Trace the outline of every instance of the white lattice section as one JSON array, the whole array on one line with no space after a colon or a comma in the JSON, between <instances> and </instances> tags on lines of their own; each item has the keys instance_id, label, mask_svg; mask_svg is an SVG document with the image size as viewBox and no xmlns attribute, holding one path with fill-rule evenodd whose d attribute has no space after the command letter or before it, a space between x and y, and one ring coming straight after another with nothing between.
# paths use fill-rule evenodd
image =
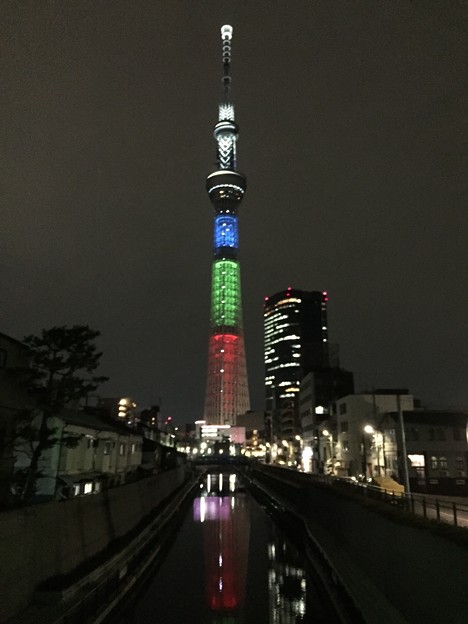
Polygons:
<instances>
[{"instance_id":1,"label":"white lattice section","mask_svg":"<svg viewBox=\"0 0 468 624\"><path fill-rule=\"evenodd\" d=\"M234 111L234 105L230 103L223 103L219 105L219 121L233 121L235 120Z\"/></svg>"},{"instance_id":2,"label":"white lattice section","mask_svg":"<svg viewBox=\"0 0 468 624\"><path fill-rule=\"evenodd\" d=\"M234 145L235 141L232 135L221 135L218 139L218 145L219 165L221 169L227 169L231 168L232 163L234 154Z\"/></svg>"}]
</instances>

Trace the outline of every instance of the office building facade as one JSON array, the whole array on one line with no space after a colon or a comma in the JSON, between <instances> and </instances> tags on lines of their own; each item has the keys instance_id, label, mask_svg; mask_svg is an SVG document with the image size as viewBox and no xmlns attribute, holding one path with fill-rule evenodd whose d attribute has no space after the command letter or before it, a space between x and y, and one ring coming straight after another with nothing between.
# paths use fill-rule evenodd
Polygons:
<instances>
[{"instance_id":1,"label":"office building facade","mask_svg":"<svg viewBox=\"0 0 468 624\"><path fill-rule=\"evenodd\" d=\"M353 392L353 374L338 367L337 348L330 349L328 334L328 318L327 314L328 296L327 291L303 291L290 287L264 299L264 351L265 373L265 407L271 418L271 433L291 439L302 431L299 413L299 394L301 381L309 373L313 373L313 394L315 406L326 406L338 397Z\"/></svg>"}]
</instances>

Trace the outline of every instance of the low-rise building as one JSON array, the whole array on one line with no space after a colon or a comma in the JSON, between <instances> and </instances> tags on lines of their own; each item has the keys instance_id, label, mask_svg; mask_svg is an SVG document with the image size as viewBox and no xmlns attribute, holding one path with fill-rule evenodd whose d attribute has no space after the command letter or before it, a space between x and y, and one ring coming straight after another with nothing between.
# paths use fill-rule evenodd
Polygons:
<instances>
[{"instance_id":1,"label":"low-rise building","mask_svg":"<svg viewBox=\"0 0 468 624\"><path fill-rule=\"evenodd\" d=\"M263 461L268 461L270 454L270 444L266 436L266 416L264 411L248 411L244 414L238 415L236 419L236 426L244 430L244 440L242 444L245 449L245 454L249 457L253 457Z\"/></svg>"},{"instance_id":2,"label":"low-rise building","mask_svg":"<svg viewBox=\"0 0 468 624\"><path fill-rule=\"evenodd\" d=\"M382 419L388 412L409 411L414 409L414 399L407 389L378 389L372 392L349 395L336 401L327 423L319 430L317 453L324 464L326 472L340 476L357 476L362 475L368 477L398 474L398 468L395 452L396 441L388 435L380 443L381 451L371 456L370 449L373 442L364 428L372 426L374 430L378 430ZM379 447L379 442L374 443Z\"/></svg>"},{"instance_id":3,"label":"low-rise building","mask_svg":"<svg viewBox=\"0 0 468 624\"><path fill-rule=\"evenodd\" d=\"M137 405L133 398L129 397L120 397L116 398L100 398L96 407L106 416L112 418L128 426L136 426L140 421L140 417L136 409Z\"/></svg>"},{"instance_id":4,"label":"low-rise building","mask_svg":"<svg viewBox=\"0 0 468 624\"><path fill-rule=\"evenodd\" d=\"M468 495L468 445L467 436L468 414L462 412L417 409L409 411L403 411L402 418L404 426L406 451L411 491L420 492L449 494L464 496ZM399 415L395 411L386 414L380 422L375 436L397 442L393 446L387 445L384 461L400 467L398 460L401 455L401 437L399 433ZM373 442L370 457L374 459L377 453L383 454Z\"/></svg>"},{"instance_id":5,"label":"low-rise building","mask_svg":"<svg viewBox=\"0 0 468 624\"><path fill-rule=\"evenodd\" d=\"M82 411L67 409L63 409L59 416L49 418L48 425L54 432L55 443L41 453L38 466L40 473L36 483L35 499L67 498L72 496L95 493L105 488L116 486L135 479L142 460L142 435L134 429L115 421ZM27 471L32 459L26 442L16 448L14 470L20 473Z\"/></svg>"},{"instance_id":6,"label":"low-rise building","mask_svg":"<svg viewBox=\"0 0 468 624\"><path fill-rule=\"evenodd\" d=\"M97 492L104 488L116 486L132 480L135 476L142 462L142 448L143 436L132 428L117 422L80 411L64 410L59 420L61 424L57 476L58 491L63 495L70 494L76 495Z\"/></svg>"}]
</instances>

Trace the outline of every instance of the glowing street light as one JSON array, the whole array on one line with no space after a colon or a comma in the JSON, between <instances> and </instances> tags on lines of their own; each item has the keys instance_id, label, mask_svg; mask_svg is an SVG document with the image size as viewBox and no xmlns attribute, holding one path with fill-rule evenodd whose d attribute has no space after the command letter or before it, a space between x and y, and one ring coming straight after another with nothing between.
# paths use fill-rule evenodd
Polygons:
<instances>
[{"instance_id":1,"label":"glowing street light","mask_svg":"<svg viewBox=\"0 0 468 624\"><path fill-rule=\"evenodd\" d=\"M330 446L329 445L329 450L330 470L332 475L336 474L335 473L334 458L335 455L334 450L334 444L333 437L332 433L327 429L323 429L325 430L322 430L321 435L327 438ZM327 449L327 445L326 445L324 450L326 451Z\"/></svg>"},{"instance_id":2,"label":"glowing street light","mask_svg":"<svg viewBox=\"0 0 468 624\"><path fill-rule=\"evenodd\" d=\"M377 429L373 426L368 424L363 427L363 432L373 436L373 442L376 453L378 475L382 477L381 453L381 449L383 454L383 474L385 477L386 469L385 442L384 432ZM365 475L367 472L367 453L365 441L365 437L363 435L363 470Z\"/></svg>"}]
</instances>

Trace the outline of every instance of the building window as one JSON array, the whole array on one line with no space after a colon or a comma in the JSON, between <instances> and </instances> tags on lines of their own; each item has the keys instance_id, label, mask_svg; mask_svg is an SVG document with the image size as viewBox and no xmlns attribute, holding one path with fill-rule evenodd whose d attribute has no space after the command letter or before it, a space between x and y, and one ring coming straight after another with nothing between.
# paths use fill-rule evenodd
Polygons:
<instances>
[{"instance_id":1,"label":"building window","mask_svg":"<svg viewBox=\"0 0 468 624\"><path fill-rule=\"evenodd\" d=\"M132 443L131 446L131 454L134 454L136 449L136 447L135 443Z\"/></svg>"},{"instance_id":2,"label":"building window","mask_svg":"<svg viewBox=\"0 0 468 624\"><path fill-rule=\"evenodd\" d=\"M103 451L104 455L109 455L111 454L111 450L112 446L111 442L105 442L104 446L104 450Z\"/></svg>"},{"instance_id":3,"label":"building window","mask_svg":"<svg viewBox=\"0 0 468 624\"><path fill-rule=\"evenodd\" d=\"M463 471L465 467L464 461L462 457L457 457L456 460L456 467L457 471Z\"/></svg>"},{"instance_id":4,"label":"building window","mask_svg":"<svg viewBox=\"0 0 468 624\"><path fill-rule=\"evenodd\" d=\"M462 428L458 427L454 427L453 430L453 439L456 441L463 441L466 437L466 430Z\"/></svg>"},{"instance_id":5,"label":"building window","mask_svg":"<svg viewBox=\"0 0 468 624\"><path fill-rule=\"evenodd\" d=\"M440 441L445 441L446 439L445 429L439 428L437 430L437 439Z\"/></svg>"},{"instance_id":6,"label":"building window","mask_svg":"<svg viewBox=\"0 0 468 624\"><path fill-rule=\"evenodd\" d=\"M431 458L431 468L432 470L436 470L438 467L438 461L437 457L433 456Z\"/></svg>"},{"instance_id":7,"label":"building window","mask_svg":"<svg viewBox=\"0 0 468 624\"><path fill-rule=\"evenodd\" d=\"M420 438L419 434L419 430L415 428L412 428L410 431L410 439L414 441L418 441Z\"/></svg>"},{"instance_id":8,"label":"building window","mask_svg":"<svg viewBox=\"0 0 468 624\"><path fill-rule=\"evenodd\" d=\"M447 458L445 457L440 457L439 460L439 468L442 470L447 470Z\"/></svg>"},{"instance_id":9,"label":"building window","mask_svg":"<svg viewBox=\"0 0 468 624\"><path fill-rule=\"evenodd\" d=\"M339 406L339 411L340 415L346 414L347 410L347 408L346 403L341 403Z\"/></svg>"},{"instance_id":10,"label":"building window","mask_svg":"<svg viewBox=\"0 0 468 624\"><path fill-rule=\"evenodd\" d=\"M343 440L342 443L342 450L345 451L349 451L349 441L347 440Z\"/></svg>"},{"instance_id":11,"label":"building window","mask_svg":"<svg viewBox=\"0 0 468 624\"><path fill-rule=\"evenodd\" d=\"M119 455L124 455L126 450L126 445L123 443L121 443L119 447Z\"/></svg>"},{"instance_id":12,"label":"building window","mask_svg":"<svg viewBox=\"0 0 468 624\"><path fill-rule=\"evenodd\" d=\"M348 421L342 421L340 424L340 431L343 433L347 433L348 431Z\"/></svg>"},{"instance_id":13,"label":"building window","mask_svg":"<svg viewBox=\"0 0 468 624\"><path fill-rule=\"evenodd\" d=\"M415 468L418 480L419 479L424 479L425 477L425 471L424 466L417 466Z\"/></svg>"}]
</instances>

